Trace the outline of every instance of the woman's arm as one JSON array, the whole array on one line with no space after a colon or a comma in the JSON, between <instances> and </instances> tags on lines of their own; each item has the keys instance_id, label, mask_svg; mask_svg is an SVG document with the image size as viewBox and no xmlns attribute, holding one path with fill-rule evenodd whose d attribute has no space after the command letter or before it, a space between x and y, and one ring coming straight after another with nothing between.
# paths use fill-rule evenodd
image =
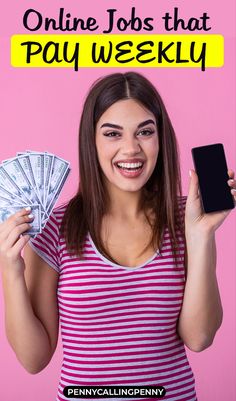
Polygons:
<instances>
[{"instance_id":1,"label":"woman's arm","mask_svg":"<svg viewBox=\"0 0 236 401\"><path fill-rule=\"evenodd\" d=\"M188 198L187 199L185 215L186 255L186 284L183 302L178 324L178 332L186 345L193 351L199 351L203 350L211 345L215 335L222 322L223 313L217 281L216 272L216 255L215 232L229 214L230 210L205 214L202 209L200 199L198 187L198 179L195 172L191 169L191 178ZM236 182L233 178L235 173L229 169L229 178L228 185L232 188L231 192L236 201Z\"/></svg>"},{"instance_id":2,"label":"woman's arm","mask_svg":"<svg viewBox=\"0 0 236 401\"><path fill-rule=\"evenodd\" d=\"M31 249L27 244L25 248L24 260L21 256L21 251L30 237L26 235L20 237L18 236L28 228L28 220L26 211L22 211L10 217L6 222L2 223L0 230L0 258L5 306L5 320L7 337L20 362L29 373L36 373L43 369L49 362L53 354L56 347L58 334L58 313L56 293L57 286L58 274Z\"/></svg>"},{"instance_id":3,"label":"woman's arm","mask_svg":"<svg viewBox=\"0 0 236 401\"><path fill-rule=\"evenodd\" d=\"M185 290L182 308L179 319L178 328L178 332L187 347L196 352L201 351L208 347L212 344L216 331L220 326L222 321L223 313L216 275L216 247L214 234L206 233L189 235L186 239L187 245L186 262L187 274Z\"/></svg>"}]
</instances>

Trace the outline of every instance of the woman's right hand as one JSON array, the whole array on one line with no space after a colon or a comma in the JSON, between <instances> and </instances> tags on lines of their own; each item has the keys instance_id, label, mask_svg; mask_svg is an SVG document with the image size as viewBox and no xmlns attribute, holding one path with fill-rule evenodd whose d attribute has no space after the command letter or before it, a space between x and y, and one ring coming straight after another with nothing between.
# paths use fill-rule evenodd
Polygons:
<instances>
[{"instance_id":1,"label":"woman's right hand","mask_svg":"<svg viewBox=\"0 0 236 401\"><path fill-rule=\"evenodd\" d=\"M30 223L34 220L34 216L30 213L32 208L28 207L23 209L11 216L6 220L0 224L0 264L2 272L6 273L6 274L10 273L14 275L23 274L25 267L24 260L21 255L21 251L30 238L30 236L26 234L22 235L24 233L31 227Z\"/></svg>"}]
</instances>

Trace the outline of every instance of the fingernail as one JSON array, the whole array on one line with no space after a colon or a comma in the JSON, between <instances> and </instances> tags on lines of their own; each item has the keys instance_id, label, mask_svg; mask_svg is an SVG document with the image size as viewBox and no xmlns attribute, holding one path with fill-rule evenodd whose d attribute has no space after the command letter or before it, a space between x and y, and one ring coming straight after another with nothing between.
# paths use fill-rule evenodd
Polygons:
<instances>
[{"instance_id":1,"label":"fingernail","mask_svg":"<svg viewBox=\"0 0 236 401\"><path fill-rule=\"evenodd\" d=\"M33 218L34 216L32 213L28 215L29 218Z\"/></svg>"},{"instance_id":2,"label":"fingernail","mask_svg":"<svg viewBox=\"0 0 236 401\"><path fill-rule=\"evenodd\" d=\"M28 206L24 209L27 211L31 211L31 207L29 206Z\"/></svg>"},{"instance_id":3,"label":"fingernail","mask_svg":"<svg viewBox=\"0 0 236 401\"><path fill-rule=\"evenodd\" d=\"M192 174L192 171L190 169L189 171L189 175L191 178Z\"/></svg>"},{"instance_id":4,"label":"fingernail","mask_svg":"<svg viewBox=\"0 0 236 401\"><path fill-rule=\"evenodd\" d=\"M234 180L233 179L229 179L230 182L234 182Z\"/></svg>"}]
</instances>

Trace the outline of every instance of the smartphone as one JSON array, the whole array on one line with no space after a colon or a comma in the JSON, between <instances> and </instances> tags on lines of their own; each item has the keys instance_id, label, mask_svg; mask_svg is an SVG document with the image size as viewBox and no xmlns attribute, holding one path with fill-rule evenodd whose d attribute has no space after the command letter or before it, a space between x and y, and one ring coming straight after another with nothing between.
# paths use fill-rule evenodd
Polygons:
<instances>
[{"instance_id":1,"label":"smartphone","mask_svg":"<svg viewBox=\"0 0 236 401\"><path fill-rule=\"evenodd\" d=\"M234 199L231 193L231 189L227 182L229 178L227 171L227 166L223 144L219 143L198 147L192 148L192 155L196 173L197 173L199 181L199 186L203 209L205 213L231 209L234 209Z\"/></svg>"}]
</instances>

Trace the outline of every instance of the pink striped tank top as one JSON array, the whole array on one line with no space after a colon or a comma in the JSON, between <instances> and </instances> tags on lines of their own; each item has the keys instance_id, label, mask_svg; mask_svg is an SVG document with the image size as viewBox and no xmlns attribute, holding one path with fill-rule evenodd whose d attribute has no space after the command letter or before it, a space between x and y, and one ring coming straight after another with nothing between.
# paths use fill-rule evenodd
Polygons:
<instances>
[{"instance_id":1,"label":"pink striped tank top","mask_svg":"<svg viewBox=\"0 0 236 401\"><path fill-rule=\"evenodd\" d=\"M176 266L174 262L168 230L165 230L161 249L154 254L147 262L135 268L122 266L111 262L98 252L89 233L84 243L84 252L85 260L69 255L64 240L59 234L59 227L66 206L60 206L53 211L42 233L30 241L32 248L53 268L59 273L58 290L58 299L61 333L63 345L63 361L57 397L57 401L68 400L63 394L64 386L124 386L147 385L164 386L166 394L162 399L166 401L196 401L195 380L187 358L184 345L176 330L176 326L182 303L185 282L184 259L184 242L180 237L181 255ZM141 400L146 401L156 400L156 398L112 398L113 401ZM185 204L186 196L179 200ZM84 400L84 398L69 398L73 400Z\"/></svg>"}]
</instances>

